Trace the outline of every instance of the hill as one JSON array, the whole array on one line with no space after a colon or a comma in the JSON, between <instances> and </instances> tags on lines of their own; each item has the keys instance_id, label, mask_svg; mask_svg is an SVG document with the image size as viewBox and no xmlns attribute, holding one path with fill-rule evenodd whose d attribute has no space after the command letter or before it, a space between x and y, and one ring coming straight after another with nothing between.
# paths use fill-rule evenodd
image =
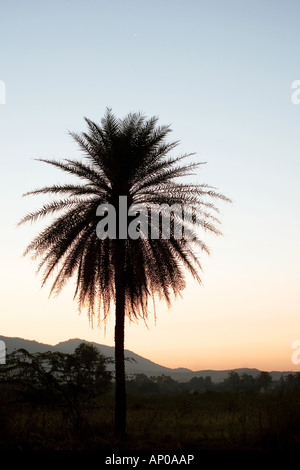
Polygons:
<instances>
[{"instance_id":1,"label":"hill","mask_svg":"<svg viewBox=\"0 0 300 470\"><path fill-rule=\"evenodd\" d=\"M247 374L256 377L261 371L254 368L241 368L226 370L208 370L195 371L185 368L169 368L155 363L129 350L125 350L126 364L125 362L126 373L130 375L142 373L149 377L154 376L167 375L180 382L186 382L195 377L203 377L210 376L213 383L217 383L222 381L228 377L229 372L234 371L240 375ZM35 341L16 337L12 337L0 336L0 340L4 342L6 347L6 354L9 354L15 350L23 348L31 353L52 351L50 352L58 351L69 354L73 353L78 345L82 342L90 344L99 349L104 356L114 358L114 347L91 342L76 338L61 342L53 346ZM274 371L269 373L275 381L281 377L291 372L287 372ZM108 366L109 369L114 369L113 364Z\"/></svg>"}]
</instances>

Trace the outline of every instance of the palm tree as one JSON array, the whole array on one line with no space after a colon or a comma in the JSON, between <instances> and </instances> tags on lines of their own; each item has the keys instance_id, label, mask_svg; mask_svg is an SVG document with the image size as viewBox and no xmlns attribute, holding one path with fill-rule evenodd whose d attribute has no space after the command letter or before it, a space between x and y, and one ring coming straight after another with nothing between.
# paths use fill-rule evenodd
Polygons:
<instances>
[{"instance_id":1,"label":"palm tree","mask_svg":"<svg viewBox=\"0 0 300 470\"><path fill-rule=\"evenodd\" d=\"M74 298L78 300L79 309L86 307L90 321L96 316L100 320L106 319L114 304L115 310L115 433L124 437L126 428L126 406L124 344L125 316L131 319L148 318L148 298L162 298L170 305L172 295L178 295L185 286L185 270L189 271L196 280L201 283L199 272L201 267L195 248L209 252L208 248L197 236L198 226L216 234L221 234L215 225L219 222L214 215L217 210L210 198L229 200L207 185L178 183L175 179L188 175L198 167L197 163L180 163L190 155L169 156L170 152L177 146L178 142L167 143L166 138L170 130L169 126L158 126L158 117L147 119L140 113L130 113L123 119L118 119L108 109L99 126L85 117L88 131L80 134L70 133L83 151L84 159L56 161L47 159L40 160L83 180L83 184L71 184L55 185L31 191L25 194L41 194L60 195L59 199L52 200L36 211L26 215L19 223L33 222L45 216L56 214L56 218L29 243L24 254L32 254L34 259L39 258L38 272L43 269L42 286L54 275L50 294L59 293L68 280L74 275L76 282ZM157 228L147 217L147 223L154 236L145 238L140 224L136 231L137 237L120 237L120 211L119 198L125 196L129 208L134 204L160 211L162 207L189 207L193 216L182 218L182 222L190 225L188 233L180 238L174 236L174 223L176 216L171 215L170 237L162 237L161 222ZM116 237L99 236L97 226L101 220L98 207L114 207L116 217Z\"/></svg>"}]
</instances>

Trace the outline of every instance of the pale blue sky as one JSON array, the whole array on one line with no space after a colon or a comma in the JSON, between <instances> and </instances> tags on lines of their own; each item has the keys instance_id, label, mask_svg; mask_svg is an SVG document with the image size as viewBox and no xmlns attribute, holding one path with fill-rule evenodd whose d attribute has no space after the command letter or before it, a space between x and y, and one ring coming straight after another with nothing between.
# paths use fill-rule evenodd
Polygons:
<instances>
[{"instance_id":1,"label":"pale blue sky","mask_svg":"<svg viewBox=\"0 0 300 470\"><path fill-rule=\"evenodd\" d=\"M112 344L113 336L108 326L106 337L102 330L91 333L86 318L78 318L71 294L67 292L60 300L47 302L47 292L40 293L34 265L20 256L34 229L15 229L16 223L25 212L34 208L41 200L21 199L23 193L38 186L65 180L64 176L32 159L41 157L62 158L79 157L78 149L66 131L85 131L83 116L99 121L108 106L121 118L130 111L143 111L147 116L158 115L162 124L170 124L173 130L172 139L182 141L177 152L196 152L196 160L208 161L196 178L215 186L235 201L229 208L221 205L224 239L209 239L213 257L203 259L203 288L189 287L180 302L167 314L163 308L156 327L149 332L142 326L128 328L126 347L166 365L200 368L247 365L255 367L290 367L291 343L300 337L299 175L300 106L291 103L292 82L300 78L299 48L300 40L300 2L291 0L153 1L2 1L0 37L0 79L6 83L6 105L0 105L1 203L2 212L1 251L2 279L1 335L25 337L52 343L75 336ZM216 347L222 349L222 362L219 354L213 358ZM64 314L68 328L61 324ZM166 333L171 325L172 335ZM183 325L186 336L181 337ZM189 305L189 312L181 315Z\"/></svg>"}]
</instances>

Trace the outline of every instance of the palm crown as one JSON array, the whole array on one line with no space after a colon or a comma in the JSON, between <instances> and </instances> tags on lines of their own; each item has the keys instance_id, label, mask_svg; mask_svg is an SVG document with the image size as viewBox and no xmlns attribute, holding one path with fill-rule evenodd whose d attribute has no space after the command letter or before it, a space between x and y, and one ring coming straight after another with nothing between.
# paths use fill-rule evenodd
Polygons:
<instances>
[{"instance_id":1,"label":"palm crown","mask_svg":"<svg viewBox=\"0 0 300 470\"><path fill-rule=\"evenodd\" d=\"M127 196L129 203L151 205L152 210L159 205L184 204L199 211L196 223L216 234L220 233L216 226L217 219L209 210L218 211L213 204L205 201L204 197L227 199L206 185L179 184L175 179L187 175L200 164L180 165L181 161L189 155L168 158L168 153L177 146L178 142L166 143L165 139L170 130L167 126L157 127L157 117L147 120L141 114L129 114L124 120L117 120L108 109L101 127L85 117L90 133L71 134L84 152L86 161L67 160L60 162L49 160L40 160L85 180L83 185L70 184L56 185L31 191L27 194L51 193L68 196L44 205L40 210L26 215L20 222L34 221L41 217L55 213L62 213L28 245L25 254L31 252L40 259L39 271L44 267L43 285L58 268L51 291L58 293L69 278L76 274L76 293L80 308L87 304L91 318L96 311L106 317L115 298L115 285L114 240L109 238L99 239L96 233L96 227L99 220L96 216L97 207L102 204L117 206L119 196ZM129 238L125 240L124 280L125 284L126 314L130 317L147 316L147 297L158 295L170 303L172 293L176 295L185 287L184 268L188 269L196 279L200 281L199 274L200 263L195 253L195 245L208 252L207 246L198 238L174 238L172 229L169 239L140 237L135 240Z\"/></svg>"}]
</instances>

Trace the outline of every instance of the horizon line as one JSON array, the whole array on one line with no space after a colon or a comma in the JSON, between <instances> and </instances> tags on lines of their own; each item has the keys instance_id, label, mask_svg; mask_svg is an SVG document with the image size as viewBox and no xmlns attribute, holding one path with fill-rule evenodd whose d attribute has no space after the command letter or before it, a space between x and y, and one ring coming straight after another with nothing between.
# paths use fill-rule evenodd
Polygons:
<instances>
[{"instance_id":1,"label":"horizon line","mask_svg":"<svg viewBox=\"0 0 300 470\"><path fill-rule=\"evenodd\" d=\"M207 371L216 372L222 372L244 370L255 370L259 372L280 373L290 373L294 374L300 372L300 370L295 370L289 369L285 370L271 369L268 370L255 367L243 366L221 369L214 369L210 368L200 369L194 370L184 366L174 367L165 366L143 356L129 349L125 349L125 351L129 352L141 357L143 359L153 363L158 366L166 369L170 369L171 371L175 371L179 369L184 369L188 372L203 372ZM95 341L88 340L76 337L65 340L60 341L54 344L41 342L35 339L31 339L25 338L18 336L12 336L0 335L0 338L17 339L40 344L40 345L47 346L55 347L60 344L65 343L76 340L87 343L94 344L107 347L114 349L116 347L113 345L109 345L95 342Z\"/></svg>"}]
</instances>

